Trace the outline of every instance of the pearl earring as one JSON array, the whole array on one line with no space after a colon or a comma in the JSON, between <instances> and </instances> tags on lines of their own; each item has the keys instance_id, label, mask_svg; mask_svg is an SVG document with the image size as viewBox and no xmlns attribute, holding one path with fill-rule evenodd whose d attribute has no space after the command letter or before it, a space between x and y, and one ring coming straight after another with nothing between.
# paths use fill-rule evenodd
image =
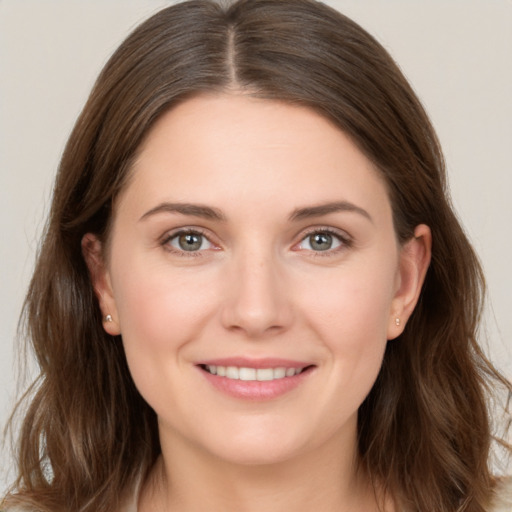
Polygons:
<instances>
[{"instance_id":1,"label":"pearl earring","mask_svg":"<svg viewBox=\"0 0 512 512\"><path fill-rule=\"evenodd\" d=\"M395 320L395 324L396 326L400 326L400 318L396 317Z\"/></svg>"},{"instance_id":2,"label":"pearl earring","mask_svg":"<svg viewBox=\"0 0 512 512\"><path fill-rule=\"evenodd\" d=\"M104 319L105 322L112 322L113 320L111 315L109 314L107 314Z\"/></svg>"}]
</instances>

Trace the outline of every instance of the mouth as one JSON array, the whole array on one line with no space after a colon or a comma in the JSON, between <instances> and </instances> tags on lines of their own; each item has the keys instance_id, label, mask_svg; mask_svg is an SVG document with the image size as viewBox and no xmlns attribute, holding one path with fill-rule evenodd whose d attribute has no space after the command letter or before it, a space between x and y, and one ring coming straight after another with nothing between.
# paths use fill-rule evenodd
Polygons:
<instances>
[{"instance_id":1,"label":"mouth","mask_svg":"<svg viewBox=\"0 0 512 512\"><path fill-rule=\"evenodd\" d=\"M243 358L231 358L230 360L206 361L196 365L209 383L218 391L235 399L263 401L274 399L287 394L302 385L303 381L308 381L317 365L311 364L306 364L298 362L273 359L261 360L247 360Z\"/></svg>"},{"instance_id":2,"label":"mouth","mask_svg":"<svg viewBox=\"0 0 512 512\"><path fill-rule=\"evenodd\" d=\"M265 382L290 378L300 374L312 367L313 365L302 367L285 367L263 368L243 367L234 366L212 365L200 364L200 368L212 375L223 377L227 379L244 381L248 382L253 381Z\"/></svg>"}]
</instances>

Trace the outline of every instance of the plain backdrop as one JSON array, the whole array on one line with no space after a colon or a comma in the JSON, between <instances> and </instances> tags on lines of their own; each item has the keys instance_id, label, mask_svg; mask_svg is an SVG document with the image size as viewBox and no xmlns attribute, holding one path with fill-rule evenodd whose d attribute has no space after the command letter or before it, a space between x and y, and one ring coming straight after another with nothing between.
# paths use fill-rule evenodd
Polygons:
<instances>
[{"instance_id":1,"label":"plain backdrop","mask_svg":"<svg viewBox=\"0 0 512 512\"><path fill-rule=\"evenodd\" d=\"M353 18L380 40L396 59L429 112L445 150L454 205L482 260L488 280L490 300L485 320L490 356L507 375L512 376L512 321L510 293L512 283L512 0L506 0L332 0L327 2ZM0 0L0 382L0 426L4 425L16 394L15 359L15 330L23 298L30 276L41 230L51 197L52 181L65 141L99 71L115 48L140 21L170 2L153 0ZM5 445L0 453L0 495L13 468Z\"/></svg>"}]
</instances>

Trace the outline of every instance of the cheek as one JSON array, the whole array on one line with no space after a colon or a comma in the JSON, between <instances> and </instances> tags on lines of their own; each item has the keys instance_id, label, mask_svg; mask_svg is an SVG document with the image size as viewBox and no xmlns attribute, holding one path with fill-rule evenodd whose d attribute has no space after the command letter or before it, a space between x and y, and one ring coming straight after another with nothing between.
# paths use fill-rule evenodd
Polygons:
<instances>
[{"instance_id":1,"label":"cheek","mask_svg":"<svg viewBox=\"0 0 512 512\"><path fill-rule=\"evenodd\" d=\"M359 396L354 397L355 402L362 401L370 389L379 372L387 342L387 332L394 293L395 281L395 270L394 261L391 257L388 264L354 266L345 269L335 277L325 281L321 291L308 305L309 328L315 331L318 339L323 340L330 357L336 376L338 385L342 384L354 390L360 390Z\"/></svg>"},{"instance_id":2,"label":"cheek","mask_svg":"<svg viewBox=\"0 0 512 512\"><path fill-rule=\"evenodd\" d=\"M316 323L318 328L325 328L326 333L331 333L338 337L340 343L359 346L362 339L379 341L386 338L388 322L394 294L396 269L394 263L390 257L390 261L372 264L363 262L343 268L338 271L327 275L322 279L317 279L315 285L318 291L314 296L302 295L310 300L307 308L310 312L311 321Z\"/></svg>"},{"instance_id":3,"label":"cheek","mask_svg":"<svg viewBox=\"0 0 512 512\"><path fill-rule=\"evenodd\" d=\"M187 373L186 360L183 356L190 342L196 339L212 306L210 293L198 293L199 284L193 280L170 274L162 269L158 272L154 268L149 272L137 272L137 267L131 266L131 274L120 280L116 291L118 298L117 303L123 344L130 373L137 388L146 401L157 411L164 411L178 407L179 395L186 396L187 390L182 388ZM175 390L175 394L168 391Z\"/></svg>"},{"instance_id":4,"label":"cheek","mask_svg":"<svg viewBox=\"0 0 512 512\"><path fill-rule=\"evenodd\" d=\"M166 380L169 362L179 360L179 354L183 347L196 338L210 314L214 312L214 290L202 286L204 279L199 275L192 276L186 272L172 272L168 265L145 266L133 260L124 268L129 268L129 272L123 272L120 267L113 280L116 303L125 352L135 382L143 387L162 378Z\"/></svg>"},{"instance_id":5,"label":"cheek","mask_svg":"<svg viewBox=\"0 0 512 512\"><path fill-rule=\"evenodd\" d=\"M381 367L387 342L386 331L388 314L387 316L386 300L377 300L371 288L365 289L358 286L353 288L347 286L346 293L336 293L338 307L326 312L320 329L324 328L321 336L329 353L330 371L331 377L326 388L324 408L330 411L334 419L332 425L333 432L350 417L354 417L375 383Z\"/></svg>"}]
</instances>

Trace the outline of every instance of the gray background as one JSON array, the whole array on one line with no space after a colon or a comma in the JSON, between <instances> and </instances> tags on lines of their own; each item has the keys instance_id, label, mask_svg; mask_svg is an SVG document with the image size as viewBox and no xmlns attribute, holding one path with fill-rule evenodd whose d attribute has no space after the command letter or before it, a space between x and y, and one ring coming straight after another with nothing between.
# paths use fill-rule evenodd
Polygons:
<instances>
[{"instance_id":1,"label":"gray background","mask_svg":"<svg viewBox=\"0 0 512 512\"><path fill-rule=\"evenodd\" d=\"M332 0L327 2L352 17L379 39L397 60L428 110L442 142L447 160L454 204L482 260L487 275L490 299L484 323L492 359L508 376L512 376L512 321L510 294L512 284L512 0L506 0L379 0ZM17 321L51 195L52 180L66 139L98 72L108 57L130 30L151 13L170 3L156 0L0 0L0 231L0 426L4 424L17 392L15 370L15 333ZM0 492L5 487L12 465L5 445L0 453Z\"/></svg>"}]
</instances>

